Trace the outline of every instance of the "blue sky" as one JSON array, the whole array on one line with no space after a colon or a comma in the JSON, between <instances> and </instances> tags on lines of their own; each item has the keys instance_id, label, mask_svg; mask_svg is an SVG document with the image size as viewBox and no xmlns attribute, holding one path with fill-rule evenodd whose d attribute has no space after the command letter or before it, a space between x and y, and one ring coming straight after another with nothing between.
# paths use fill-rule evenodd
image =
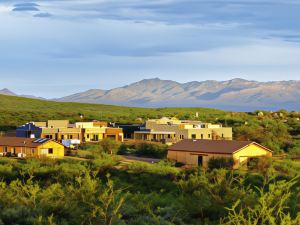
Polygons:
<instances>
[{"instance_id":1,"label":"blue sky","mask_svg":"<svg viewBox=\"0 0 300 225\"><path fill-rule=\"evenodd\" d=\"M58 97L93 88L107 89L120 86L146 78L156 77L184 82L196 80L225 80L238 77L247 79L263 81L276 80L300 80L300 0L150 0L51 0L27 1L1 0L0 8L0 88L6 87L18 93L39 95L45 97Z\"/></svg>"}]
</instances>

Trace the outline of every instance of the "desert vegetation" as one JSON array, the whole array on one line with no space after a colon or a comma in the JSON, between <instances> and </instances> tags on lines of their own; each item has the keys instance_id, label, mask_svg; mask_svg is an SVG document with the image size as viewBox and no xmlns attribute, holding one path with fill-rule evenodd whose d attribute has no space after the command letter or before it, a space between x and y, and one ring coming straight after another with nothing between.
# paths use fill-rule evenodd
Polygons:
<instances>
[{"instance_id":1,"label":"desert vegetation","mask_svg":"<svg viewBox=\"0 0 300 225\"><path fill-rule=\"evenodd\" d=\"M113 224L242 224L299 224L300 218L299 210L300 200L300 194L299 164L291 161L277 161L268 166L265 173L261 173L257 168L247 170L214 169L204 170L200 168L187 169L174 167L173 163L162 161L157 164L150 164L141 162L125 163L117 156L104 153L94 154L93 159L83 161L66 159L65 160L35 159L22 160L0 159L0 209L0 224Z\"/></svg>"}]
</instances>

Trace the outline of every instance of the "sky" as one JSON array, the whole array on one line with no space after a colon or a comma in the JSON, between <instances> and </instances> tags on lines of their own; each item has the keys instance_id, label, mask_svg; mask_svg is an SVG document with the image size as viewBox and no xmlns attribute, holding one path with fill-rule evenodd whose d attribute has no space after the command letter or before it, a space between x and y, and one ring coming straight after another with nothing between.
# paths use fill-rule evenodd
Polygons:
<instances>
[{"instance_id":1,"label":"sky","mask_svg":"<svg viewBox=\"0 0 300 225\"><path fill-rule=\"evenodd\" d=\"M281 80L300 80L300 0L294 0L44 0L28 1L0 0L0 88L7 88L19 94L30 94L48 98L60 97L94 88L107 89L121 86L147 78L171 79L180 82L212 80L224 80L239 78L262 81Z\"/></svg>"}]
</instances>

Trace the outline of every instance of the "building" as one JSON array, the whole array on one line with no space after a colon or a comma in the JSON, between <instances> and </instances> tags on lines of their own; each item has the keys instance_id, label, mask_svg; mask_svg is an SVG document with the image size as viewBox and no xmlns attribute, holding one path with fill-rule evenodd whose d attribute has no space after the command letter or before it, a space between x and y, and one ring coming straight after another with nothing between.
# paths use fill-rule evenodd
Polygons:
<instances>
[{"instance_id":1,"label":"building","mask_svg":"<svg viewBox=\"0 0 300 225\"><path fill-rule=\"evenodd\" d=\"M51 128L45 127L47 128L42 128L41 138L45 138L52 139L57 141L62 142L62 140L77 140L82 141L81 129L75 128Z\"/></svg>"},{"instance_id":2,"label":"building","mask_svg":"<svg viewBox=\"0 0 300 225\"><path fill-rule=\"evenodd\" d=\"M247 163L250 158L255 158L265 156L272 157L272 151L269 149L257 143L249 141L239 141L217 140L200 140L196 139L192 140L183 140L173 145L168 148L168 154L167 158L174 161L188 165L208 167L208 161L212 158L224 157L228 158L232 158L234 161L234 168L236 168L243 164Z\"/></svg>"},{"instance_id":3,"label":"building","mask_svg":"<svg viewBox=\"0 0 300 225\"><path fill-rule=\"evenodd\" d=\"M104 138L108 138L113 139L113 140L122 142L124 141L124 137L122 128L114 128L108 127L108 129L107 127L104 135Z\"/></svg>"},{"instance_id":4,"label":"building","mask_svg":"<svg viewBox=\"0 0 300 225\"><path fill-rule=\"evenodd\" d=\"M41 157L60 158L64 157L64 146L56 141L44 138L34 139L36 138L30 138L8 137L1 137L0 140L0 154L3 156L8 156L8 155L12 156L23 157Z\"/></svg>"},{"instance_id":5,"label":"building","mask_svg":"<svg viewBox=\"0 0 300 225\"><path fill-rule=\"evenodd\" d=\"M42 132L42 128L41 128L36 124L33 122L29 122L31 123L27 123L24 125L17 127L16 131L16 135L17 137L32 138L38 138L40 137Z\"/></svg>"},{"instance_id":6,"label":"building","mask_svg":"<svg viewBox=\"0 0 300 225\"><path fill-rule=\"evenodd\" d=\"M47 125L48 128L68 128L70 123L69 124L69 120L48 120Z\"/></svg>"},{"instance_id":7,"label":"building","mask_svg":"<svg viewBox=\"0 0 300 225\"><path fill-rule=\"evenodd\" d=\"M222 125L216 124L207 123L203 123L199 121L189 121L179 120L175 118L170 118L164 117L160 119L147 120L145 125L145 129L134 133L134 138L137 140L153 141L162 142L168 144L172 144L184 139L194 139L217 140L232 140L232 128L228 127L222 127Z\"/></svg>"},{"instance_id":8,"label":"building","mask_svg":"<svg viewBox=\"0 0 300 225\"><path fill-rule=\"evenodd\" d=\"M168 131L160 131L148 130L144 130L142 131L138 131L134 132L135 141L136 140L141 140L151 142L160 142L164 144L171 144L176 142L176 132Z\"/></svg>"},{"instance_id":9,"label":"building","mask_svg":"<svg viewBox=\"0 0 300 225\"><path fill-rule=\"evenodd\" d=\"M145 126L142 124L123 124L117 123L113 123L109 125L112 127L118 128L122 128L125 140L126 139L134 139L134 133L137 132L138 132L145 129Z\"/></svg>"},{"instance_id":10,"label":"building","mask_svg":"<svg viewBox=\"0 0 300 225\"><path fill-rule=\"evenodd\" d=\"M17 137L34 137L39 138L43 138L52 139L62 143L69 143L68 146L73 143L79 144L82 142L98 142L105 138L112 138L117 141L123 141L123 132L121 128L115 128L107 127L107 123L99 121L85 122L78 122L74 124L70 124L68 120L50 120L46 122L34 122L26 124L17 128Z\"/></svg>"},{"instance_id":11,"label":"building","mask_svg":"<svg viewBox=\"0 0 300 225\"><path fill-rule=\"evenodd\" d=\"M102 140L103 139L106 132L106 129L105 124L96 123L96 124L93 122L79 122L75 123L76 128L80 128L82 133L82 141L85 142L98 142Z\"/></svg>"}]
</instances>

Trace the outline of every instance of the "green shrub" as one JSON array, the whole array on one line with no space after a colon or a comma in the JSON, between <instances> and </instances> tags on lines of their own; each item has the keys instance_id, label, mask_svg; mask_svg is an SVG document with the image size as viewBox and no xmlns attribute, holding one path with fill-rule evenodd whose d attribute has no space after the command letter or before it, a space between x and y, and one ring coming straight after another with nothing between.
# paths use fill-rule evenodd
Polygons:
<instances>
[{"instance_id":1,"label":"green shrub","mask_svg":"<svg viewBox=\"0 0 300 225\"><path fill-rule=\"evenodd\" d=\"M107 139L103 139L100 143L100 151L101 151L108 154L113 155L111 154L116 154L118 151L120 147L120 143L116 141L109 138L105 138Z\"/></svg>"},{"instance_id":2,"label":"green shrub","mask_svg":"<svg viewBox=\"0 0 300 225\"><path fill-rule=\"evenodd\" d=\"M215 158L211 158L208 162L208 167L210 170L224 168L228 169L232 169L232 168L234 164L234 160L232 158L224 157L217 157Z\"/></svg>"},{"instance_id":3,"label":"green shrub","mask_svg":"<svg viewBox=\"0 0 300 225\"><path fill-rule=\"evenodd\" d=\"M254 170L258 171L264 174L266 174L268 171L272 166L272 159L273 158L264 156L265 157L254 158L250 158L248 162L248 168Z\"/></svg>"},{"instance_id":4,"label":"green shrub","mask_svg":"<svg viewBox=\"0 0 300 225\"><path fill-rule=\"evenodd\" d=\"M167 146L163 145L150 144L146 143L140 143L142 144L138 144L134 147L136 148L135 154L138 156L142 156L156 158L165 158L167 154Z\"/></svg>"}]
</instances>

